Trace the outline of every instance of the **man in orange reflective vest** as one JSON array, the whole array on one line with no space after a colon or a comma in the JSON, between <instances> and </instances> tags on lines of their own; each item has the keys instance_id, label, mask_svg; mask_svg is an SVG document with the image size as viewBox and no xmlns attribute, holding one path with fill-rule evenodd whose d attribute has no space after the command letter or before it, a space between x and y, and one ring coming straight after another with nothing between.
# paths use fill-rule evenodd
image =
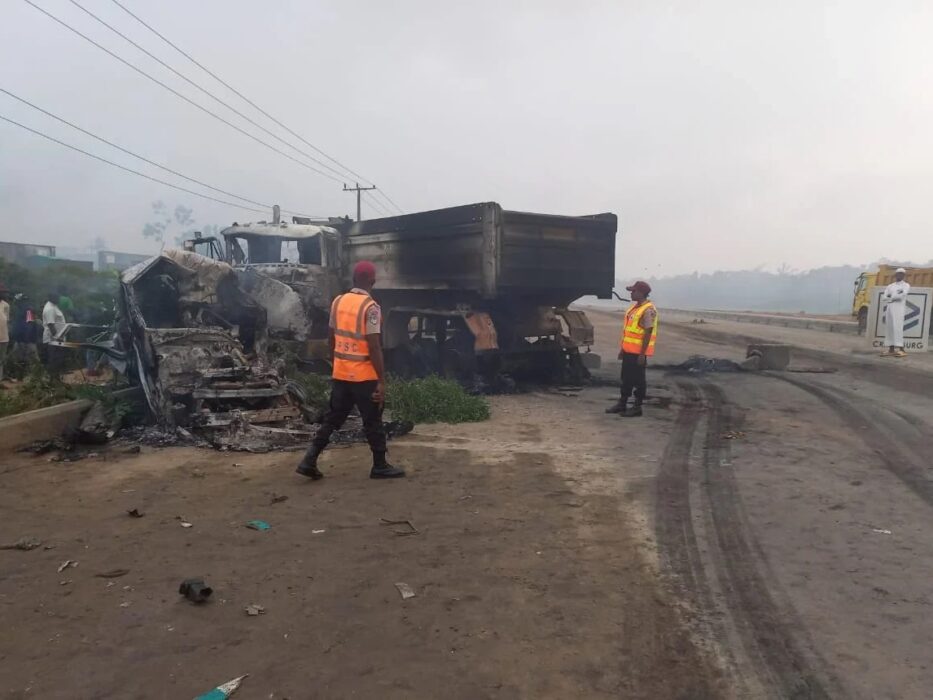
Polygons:
<instances>
[{"instance_id":1,"label":"man in orange reflective vest","mask_svg":"<svg viewBox=\"0 0 933 700\"><path fill-rule=\"evenodd\" d=\"M632 305L626 312L620 342L619 358L622 362L621 377L621 395L619 401L613 406L607 409L607 413L617 413L624 417L638 417L642 415L642 404L645 398L647 389L646 376L647 358L653 355L658 331L658 315L656 307L647 299L652 289L645 281L639 281L626 289L631 293ZM627 408L628 401L634 391L634 404L632 408Z\"/></svg>"},{"instance_id":2,"label":"man in orange reflective vest","mask_svg":"<svg viewBox=\"0 0 933 700\"><path fill-rule=\"evenodd\" d=\"M386 438L382 420L385 391L385 372L381 341L381 309L369 294L375 284L376 271L372 263L364 261L356 265L353 272L353 288L333 301L331 308L329 341L333 359L333 382L329 408L306 454L297 468L297 473L315 480L324 477L317 465L318 458L327 445L333 432L342 426L354 406L359 410L365 433L373 455L373 464L370 477L374 479L405 477L404 471L386 462Z\"/></svg>"}]
</instances>

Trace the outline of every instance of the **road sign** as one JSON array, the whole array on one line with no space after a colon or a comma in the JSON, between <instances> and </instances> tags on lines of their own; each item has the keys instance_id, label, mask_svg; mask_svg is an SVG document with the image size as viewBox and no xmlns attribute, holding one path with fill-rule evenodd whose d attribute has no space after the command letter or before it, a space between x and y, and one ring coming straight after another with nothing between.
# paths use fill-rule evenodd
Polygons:
<instances>
[{"instance_id":1,"label":"road sign","mask_svg":"<svg viewBox=\"0 0 933 700\"><path fill-rule=\"evenodd\" d=\"M904 326L904 349L908 351L930 351L931 312L933 314L933 288L925 287L917 287L910 290L906 303ZM881 301L885 287L872 287L867 331L866 335L874 348L881 349L885 346L885 327L886 323L885 304Z\"/></svg>"}]
</instances>

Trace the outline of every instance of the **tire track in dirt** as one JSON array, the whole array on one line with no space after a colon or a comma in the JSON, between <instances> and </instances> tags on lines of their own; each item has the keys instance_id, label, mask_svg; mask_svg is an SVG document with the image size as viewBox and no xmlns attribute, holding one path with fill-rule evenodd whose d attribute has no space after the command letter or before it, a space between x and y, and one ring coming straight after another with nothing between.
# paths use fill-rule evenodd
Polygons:
<instances>
[{"instance_id":1,"label":"tire track in dirt","mask_svg":"<svg viewBox=\"0 0 933 700\"><path fill-rule=\"evenodd\" d=\"M812 667L810 658L818 656L805 650L799 639L806 634L795 621L795 612L783 610L774 598L758 563L763 557L760 547L752 536L741 501L728 443L722 436L731 426L731 419L725 407L725 398L721 388L709 382L699 381L699 387L708 404L708 417L703 461L707 496L720 556L714 558L728 608L748 654L758 666L764 685L780 698L828 698L826 674L818 672Z\"/></svg>"},{"instance_id":2,"label":"tire track in dirt","mask_svg":"<svg viewBox=\"0 0 933 700\"><path fill-rule=\"evenodd\" d=\"M929 444L920 442L901 427L887 421L885 425L886 431L877 427L879 416L869 417L855 406L855 397L846 397L830 389L809 382L772 373L772 377L788 383L814 396L828 407L850 428L854 431L871 451L875 453L885 468L895 476L928 505L933 506L933 483L927 469L921 466L923 456L928 454ZM928 435L927 426L913 417L909 418L900 411L894 411L896 415L913 429ZM910 454L915 452L917 459Z\"/></svg>"},{"instance_id":3,"label":"tire track in dirt","mask_svg":"<svg viewBox=\"0 0 933 700\"><path fill-rule=\"evenodd\" d=\"M679 579L686 594L697 608L707 607L708 600L693 599L700 597L708 598L708 590L693 525L689 489L689 460L695 434L702 416L701 396L698 388L694 383L678 382L684 404L677 415L672 434L660 461L656 484L656 533L663 565Z\"/></svg>"},{"instance_id":4,"label":"tire track in dirt","mask_svg":"<svg viewBox=\"0 0 933 700\"><path fill-rule=\"evenodd\" d=\"M728 635L719 614L693 523L694 517L690 495L690 459L695 437L702 418L706 417L703 492L712 524L710 564L741 646L760 687L776 698L826 698L830 697L797 640L799 634L787 620L795 618L775 602L757 564L761 556L757 543L751 539L740 501L728 449L720 435L730 427L724 413L724 399L721 389L708 383L677 379L676 383L684 403L675 420L673 433L661 459L657 480L656 533L663 567L674 575L682 594L694 609L705 613L709 633L728 656L738 696L745 697L750 682L737 668L733 649L728 648Z\"/></svg>"}]
</instances>

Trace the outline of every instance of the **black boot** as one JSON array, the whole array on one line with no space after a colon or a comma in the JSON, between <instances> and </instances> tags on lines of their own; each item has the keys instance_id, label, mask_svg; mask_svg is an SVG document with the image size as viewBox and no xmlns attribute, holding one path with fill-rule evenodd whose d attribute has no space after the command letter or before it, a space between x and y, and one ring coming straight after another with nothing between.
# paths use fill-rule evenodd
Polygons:
<instances>
[{"instance_id":1,"label":"black boot","mask_svg":"<svg viewBox=\"0 0 933 700\"><path fill-rule=\"evenodd\" d=\"M384 479L401 478L405 476L405 472L400 468L395 467L387 462L385 457L385 453L375 453L373 465L370 475L370 479Z\"/></svg>"},{"instance_id":2,"label":"black boot","mask_svg":"<svg viewBox=\"0 0 933 700\"><path fill-rule=\"evenodd\" d=\"M612 406L606 409L605 412L608 414L621 414L626 411L627 401L621 399Z\"/></svg>"},{"instance_id":3,"label":"black boot","mask_svg":"<svg viewBox=\"0 0 933 700\"><path fill-rule=\"evenodd\" d=\"M317 465L317 460L323 449L316 446L312 445L308 450L296 469L296 473L310 478L313 480L319 480L324 477Z\"/></svg>"},{"instance_id":4,"label":"black boot","mask_svg":"<svg viewBox=\"0 0 933 700\"><path fill-rule=\"evenodd\" d=\"M641 403L636 403L632 408L627 410L620 414L621 417L640 417L643 415Z\"/></svg>"}]
</instances>

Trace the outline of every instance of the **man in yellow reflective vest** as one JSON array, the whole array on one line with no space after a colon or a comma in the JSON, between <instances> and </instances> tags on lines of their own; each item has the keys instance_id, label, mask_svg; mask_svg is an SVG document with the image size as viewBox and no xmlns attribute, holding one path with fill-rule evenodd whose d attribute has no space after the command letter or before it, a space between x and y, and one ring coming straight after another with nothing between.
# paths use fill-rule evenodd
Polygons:
<instances>
[{"instance_id":1,"label":"man in yellow reflective vest","mask_svg":"<svg viewBox=\"0 0 933 700\"><path fill-rule=\"evenodd\" d=\"M386 438L382 420L385 391L385 372L381 341L381 310L370 294L375 284L376 270L372 263L364 261L356 265L353 272L353 288L333 301L331 308L329 342L333 360L333 381L329 408L306 454L297 468L297 473L315 480L324 478L317 464L318 458L327 445L333 432L342 426L354 406L358 409L373 457L373 465L369 476L374 479L405 477L405 472L386 462Z\"/></svg>"},{"instance_id":2,"label":"man in yellow reflective vest","mask_svg":"<svg viewBox=\"0 0 933 700\"><path fill-rule=\"evenodd\" d=\"M626 289L631 293L632 304L626 313L620 341L619 358L622 362L621 377L621 395L619 401L605 412L619 414L623 417L642 417L642 404L646 396L647 385L646 380L647 358L654 354L659 322L657 310L653 303L647 300L652 288L645 281L639 281ZM628 401L634 391L634 404L631 409L627 407Z\"/></svg>"}]
</instances>

